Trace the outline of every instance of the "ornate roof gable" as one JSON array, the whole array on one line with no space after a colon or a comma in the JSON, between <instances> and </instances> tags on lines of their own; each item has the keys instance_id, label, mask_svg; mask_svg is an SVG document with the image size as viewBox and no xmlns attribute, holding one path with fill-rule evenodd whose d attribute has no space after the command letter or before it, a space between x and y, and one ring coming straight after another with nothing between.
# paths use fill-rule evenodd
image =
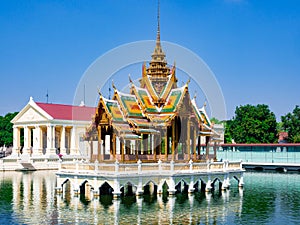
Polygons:
<instances>
[{"instance_id":1,"label":"ornate roof gable","mask_svg":"<svg viewBox=\"0 0 300 225\"><path fill-rule=\"evenodd\" d=\"M138 106L137 98L133 95L122 93L116 90L115 89L114 99L118 101L119 105L120 105L122 110L126 117L143 117L143 113L139 105Z\"/></svg>"},{"instance_id":2,"label":"ornate roof gable","mask_svg":"<svg viewBox=\"0 0 300 225\"><path fill-rule=\"evenodd\" d=\"M99 104L98 105L98 109L101 108L104 110L107 115L108 119L112 121L113 122L126 122L125 117L124 119L124 114L123 114L117 101L113 100L109 100L105 98L102 96L100 96ZM100 118L99 118L100 120L102 119ZM99 113L102 114L104 113Z\"/></svg>"}]
</instances>

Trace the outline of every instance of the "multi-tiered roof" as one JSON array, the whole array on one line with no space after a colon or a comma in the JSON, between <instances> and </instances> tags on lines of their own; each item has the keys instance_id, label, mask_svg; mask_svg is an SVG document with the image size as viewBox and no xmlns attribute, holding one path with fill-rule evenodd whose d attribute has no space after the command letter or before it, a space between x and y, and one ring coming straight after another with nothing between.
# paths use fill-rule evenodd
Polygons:
<instances>
[{"instance_id":1,"label":"multi-tiered roof","mask_svg":"<svg viewBox=\"0 0 300 225\"><path fill-rule=\"evenodd\" d=\"M204 107L200 109L196 104L195 98L191 99L189 93L188 85L189 81L181 87L177 87L176 69L175 64L170 68L167 63L166 57L161 45L159 18L158 19L158 25L156 43L149 66L144 63L142 67L142 74L139 87L130 80L130 93L121 93L113 84L114 92L112 100L104 98L101 94L93 124L89 131L98 129L98 132L103 140L103 131L112 134L123 140L141 140L145 134L156 135L168 139L170 136L177 144L181 142L189 146L190 141L186 141L190 137L191 128L195 135L194 140L203 135L208 136L212 135L211 123L205 111ZM182 136L177 132L188 133ZM172 131L173 127L181 131Z\"/></svg>"}]
</instances>

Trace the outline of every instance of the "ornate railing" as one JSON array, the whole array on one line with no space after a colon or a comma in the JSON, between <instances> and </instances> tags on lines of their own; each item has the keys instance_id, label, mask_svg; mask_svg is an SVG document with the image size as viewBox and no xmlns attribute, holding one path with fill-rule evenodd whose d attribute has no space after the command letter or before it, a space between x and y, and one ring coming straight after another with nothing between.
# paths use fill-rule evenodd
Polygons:
<instances>
[{"instance_id":1,"label":"ornate railing","mask_svg":"<svg viewBox=\"0 0 300 225\"><path fill-rule=\"evenodd\" d=\"M67 173L90 174L108 174L113 175L120 174L118 175L141 174L158 174L162 174L166 173L170 174L187 173L212 172L223 172L230 171L243 170L240 162L227 162L229 161L219 162L195 163L191 160L187 163L177 163L173 161L167 163L167 162L158 161L157 163L143 163L139 161L135 163L128 164L120 163L117 161L113 163L99 163L97 162L91 163L83 161L61 162L59 168L59 172Z\"/></svg>"}]
</instances>

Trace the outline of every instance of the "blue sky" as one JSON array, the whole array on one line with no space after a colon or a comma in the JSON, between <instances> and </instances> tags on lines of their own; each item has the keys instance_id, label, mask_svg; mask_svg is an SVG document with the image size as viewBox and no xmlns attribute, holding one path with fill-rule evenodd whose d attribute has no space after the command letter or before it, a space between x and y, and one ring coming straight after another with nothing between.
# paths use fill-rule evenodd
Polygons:
<instances>
[{"instance_id":1,"label":"blue sky","mask_svg":"<svg viewBox=\"0 0 300 225\"><path fill-rule=\"evenodd\" d=\"M150 0L52 1L10 1L0 1L0 64L1 88L0 115L4 115L8 112L19 111L25 106L31 95L36 101L45 102L47 89L49 93L49 102L71 104L77 84L85 71L92 62L109 50L123 44L144 40L152 40L156 38L157 16L157 1ZM278 118L293 110L296 104L300 104L299 98L300 70L300 5L298 0L277 1L223 0L197 1L185 1L161 0L161 40L176 43L189 49L201 57L214 73L222 89L226 103L228 119L232 117L236 106L247 104L256 104L261 103L269 105ZM127 80L128 74L124 74Z\"/></svg>"}]
</instances>

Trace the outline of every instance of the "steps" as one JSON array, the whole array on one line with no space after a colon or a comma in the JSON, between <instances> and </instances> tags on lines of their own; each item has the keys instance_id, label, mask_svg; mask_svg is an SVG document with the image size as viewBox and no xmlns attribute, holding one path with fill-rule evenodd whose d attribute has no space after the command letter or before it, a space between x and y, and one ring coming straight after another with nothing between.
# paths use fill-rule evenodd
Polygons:
<instances>
[{"instance_id":1,"label":"steps","mask_svg":"<svg viewBox=\"0 0 300 225\"><path fill-rule=\"evenodd\" d=\"M15 170L18 171L36 171L35 167L30 163L21 162L20 164L21 164L23 168Z\"/></svg>"}]
</instances>

